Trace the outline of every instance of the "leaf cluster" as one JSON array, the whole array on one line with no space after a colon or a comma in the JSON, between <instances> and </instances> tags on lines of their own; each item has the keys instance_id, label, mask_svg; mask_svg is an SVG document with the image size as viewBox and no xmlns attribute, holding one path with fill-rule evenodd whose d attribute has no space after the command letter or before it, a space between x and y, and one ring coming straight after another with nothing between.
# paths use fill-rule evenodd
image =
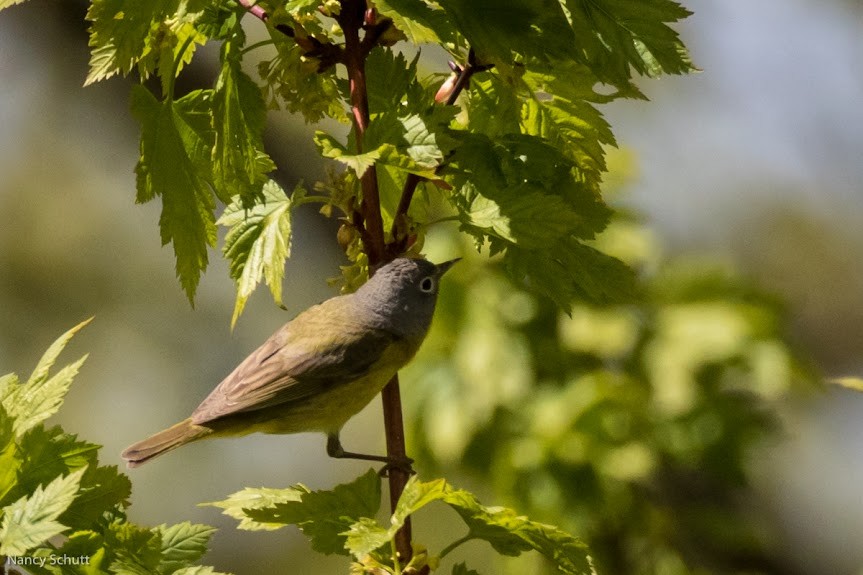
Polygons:
<instances>
[{"instance_id":1,"label":"leaf cluster","mask_svg":"<svg viewBox=\"0 0 863 575\"><path fill-rule=\"evenodd\" d=\"M329 491L312 491L302 485L281 489L246 489L231 495L227 500L206 504L223 508L225 514L238 519L240 528L253 530L274 529L288 525L296 525L308 536L314 549L320 553L350 555L353 559L352 573L413 573L437 570L441 559L458 546L470 540L486 540L499 554L517 556L527 551L535 550L548 559L558 572L572 574L595 574L585 544L553 526L534 522L508 508L483 506L472 493L454 488L443 479L422 482L415 476L408 481L387 526L382 526L373 517L377 514L381 496L381 481L378 473L370 470L350 483L340 485ZM399 565L393 552L395 535L407 518L435 501L444 503L456 511L467 528L467 532L444 549L439 556L433 556L423 549L416 549L409 565ZM463 563L453 566L452 575L478 572L467 570Z\"/></svg>"},{"instance_id":2,"label":"leaf cluster","mask_svg":"<svg viewBox=\"0 0 863 575\"><path fill-rule=\"evenodd\" d=\"M599 301L625 301L633 296L634 274L621 262L587 245L608 223L611 212L599 193L607 150L616 140L597 106L619 98L644 98L634 82L635 76L686 73L694 69L673 25L690 14L673 0L484 0L475 2L411 0L258 2L253 8L228 0L93 0L89 9L91 60L86 84L135 72L142 81L155 76L162 91L157 97L143 84L132 89L132 113L141 125L141 155L136 169L138 202L161 198L160 240L174 247L177 276L191 302L217 239L217 223L231 227L222 250L237 286L235 323L249 295L263 279L279 304L281 269L290 253L290 211L301 198L288 200L269 176L276 166L264 150L262 134L268 109L285 108L314 123L326 118L353 125L346 139L319 131L314 138L322 156L336 160L350 175L337 186L315 185L339 194L304 199L340 208L344 217L339 241L352 263L344 269L346 290L367 276L369 249L360 179L372 169L386 234L387 257L420 253L427 228L439 219L457 219L479 248L501 257L509 277L567 310L575 298ZM175 78L206 42L220 42L219 69L212 88L175 95ZM417 48L430 43L448 51L454 75L420 77L420 51L411 60L395 47L402 40ZM250 46L241 22L249 9L265 22L268 39ZM347 12L364 8L360 42L350 43L343 28ZM338 67L350 65L365 75L365 93L354 94ZM248 76L243 64L249 50L266 47L268 53L258 60L258 79ZM417 187L419 198L441 197L444 213L429 210L429 202L411 201ZM367 127L356 120L368 108ZM215 213L220 203L227 206L220 220Z\"/></svg>"},{"instance_id":3,"label":"leaf cluster","mask_svg":"<svg viewBox=\"0 0 863 575\"><path fill-rule=\"evenodd\" d=\"M82 440L57 426L47 428L43 422L60 409L63 399L86 356L51 373L58 356L73 336L91 320L87 320L63 334L43 355L30 377L22 382L14 372L0 377L0 555L38 575L219 575L212 568L196 565L206 550L213 528L188 522L149 529L127 522L125 513L132 484L115 466L101 466L98 459L99 446Z\"/></svg>"}]
</instances>

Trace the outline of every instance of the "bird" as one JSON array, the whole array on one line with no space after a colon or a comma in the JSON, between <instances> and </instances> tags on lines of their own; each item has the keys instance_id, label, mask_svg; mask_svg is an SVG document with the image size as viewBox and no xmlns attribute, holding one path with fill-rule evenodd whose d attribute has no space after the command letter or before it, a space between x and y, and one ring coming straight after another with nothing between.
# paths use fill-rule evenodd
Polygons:
<instances>
[{"instance_id":1,"label":"bird","mask_svg":"<svg viewBox=\"0 0 863 575\"><path fill-rule=\"evenodd\" d=\"M306 432L322 432L327 435L327 455L336 458L351 458L405 465L389 457L344 451L340 439L340 432L345 423L373 399L396 373L414 357L428 333L436 305L441 277L458 259L435 265L427 260L399 257L382 266L356 292L331 298L302 312L278 330L225 377L186 419L125 449L120 456L132 469L181 446L207 438L247 435L251 433L288 434Z\"/></svg>"}]
</instances>

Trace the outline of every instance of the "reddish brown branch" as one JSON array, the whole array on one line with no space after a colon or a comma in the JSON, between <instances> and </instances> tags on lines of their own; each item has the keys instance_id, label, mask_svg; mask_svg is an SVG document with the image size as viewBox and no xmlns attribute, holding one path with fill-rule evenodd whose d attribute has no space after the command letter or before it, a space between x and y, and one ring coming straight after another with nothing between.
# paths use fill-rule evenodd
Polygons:
<instances>
[{"instance_id":1,"label":"reddish brown branch","mask_svg":"<svg viewBox=\"0 0 863 575\"><path fill-rule=\"evenodd\" d=\"M364 0L342 0L341 11L337 18L345 36L345 41L343 62L346 66L349 82L352 116L357 152L362 153L365 132L369 124L368 97L365 72L365 59L371 47L360 40L360 31L364 26L367 6ZM355 223L362 224L364 246L372 271L387 258L376 171L373 166L361 176L362 200L354 219ZM405 460L406 456L399 385L396 375L382 391L382 397L388 458ZM393 466L388 472L391 507L393 512L409 478L409 472ZM402 564L409 562L412 556L412 542L411 525L409 517L395 536L395 546Z\"/></svg>"},{"instance_id":2,"label":"reddish brown branch","mask_svg":"<svg viewBox=\"0 0 863 575\"><path fill-rule=\"evenodd\" d=\"M469 86L471 77L476 73L490 69L493 66L478 64L473 49L469 53L467 66L461 67L453 62L449 63L455 75L443 85L436 96L436 100L441 101L446 105L454 105L462 91ZM407 237L398 237L397 228L405 218L418 185L426 178L414 174L409 174L406 179L395 215L391 232L392 242L388 247L389 257L395 257L404 251L407 247Z\"/></svg>"}]
</instances>

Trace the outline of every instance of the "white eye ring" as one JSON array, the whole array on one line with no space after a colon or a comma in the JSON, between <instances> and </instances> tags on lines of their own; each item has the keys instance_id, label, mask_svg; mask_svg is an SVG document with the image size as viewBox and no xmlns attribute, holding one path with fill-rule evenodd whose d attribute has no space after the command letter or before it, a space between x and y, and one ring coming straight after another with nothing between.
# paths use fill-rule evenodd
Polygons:
<instances>
[{"instance_id":1,"label":"white eye ring","mask_svg":"<svg viewBox=\"0 0 863 575\"><path fill-rule=\"evenodd\" d=\"M434 277L429 276L422 279L420 283L420 290L425 293L433 293L435 286Z\"/></svg>"}]
</instances>

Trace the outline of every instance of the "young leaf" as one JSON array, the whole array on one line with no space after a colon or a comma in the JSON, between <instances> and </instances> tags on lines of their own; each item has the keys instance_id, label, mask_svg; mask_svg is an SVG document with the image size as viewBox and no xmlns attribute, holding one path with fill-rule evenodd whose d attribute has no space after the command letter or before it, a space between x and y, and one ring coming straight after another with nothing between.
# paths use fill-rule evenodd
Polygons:
<instances>
[{"instance_id":1,"label":"young leaf","mask_svg":"<svg viewBox=\"0 0 863 575\"><path fill-rule=\"evenodd\" d=\"M64 477L58 477L45 487L38 486L30 496L25 496L3 509L3 521L0 527L0 555L21 555L67 529L56 520L70 505L78 491L81 478L85 470L81 469Z\"/></svg>"},{"instance_id":2,"label":"young leaf","mask_svg":"<svg viewBox=\"0 0 863 575\"><path fill-rule=\"evenodd\" d=\"M86 359L86 355L77 361L63 368L47 381L34 385L27 383L21 386L10 394L2 403L14 420L15 435L19 436L58 411L75 376Z\"/></svg>"},{"instance_id":3,"label":"young leaf","mask_svg":"<svg viewBox=\"0 0 863 575\"><path fill-rule=\"evenodd\" d=\"M203 6L200 0L162 0L158 2L141 2L137 0L93 0L86 16L91 23L89 44L91 48L90 70L84 85L108 78L116 74L126 75L136 67L144 78L148 77L158 66L162 68L164 82L165 72L178 73L184 64L190 61L196 45L206 42L206 36L196 29L195 22L203 12Z\"/></svg>"},{"instance_id":4,"label":"young leaf","mask_svg":"<svg viewBox=\"0 0 863 575\"><path fill-rule=\"evenodd\" d=\"M256 522L267 524L297 525L310 539L314 550L326 554L346 554L344 532L360 518L374 516L380 507L380 478L375 470L371 469L351 483L339 485L329 491L311 491L301 484L286 491L285 500L266 507L260 506L253 509L246 509L245 514Z\"/></svg>"},{"instance_id":5,"label":"young leaf","mask_svg":"<svg viewBox=\"0 0 863 575\"><path fill-rule=\"evenodd\" d=\"M4 377L1 385L0 400L7 413L13 420L13 426L16 436L20 437L26 432L58 411L74 377L86 359L86 355L72 364L66 366L48 380L49 371L62 351L74 335L92 320L91 318L72 328L55 341L42 356L27 382L23 384L17 384L17 377Z\"/></svg>"},{"instance_id":6,"label":"young leaf","mask_svg":"<svg viewBox=\"0 0 863 575\"><path fill-rule=\"evenodd\" d=\"M212 125L215 135L215 144L213 150L213 171L215 187L218 197L228 204L233 196L239 196L245 208L253 207L255 199L261 197L261 188L268 179L266 173L275 169L275 165L263 149L263 131L266 118L266 106L260 88L241 69L240 53L245 39L241 28L237 27L233 36L223 43L221 54L222 68L214 90Z\"/></svg>"},{"instance_id":7,"label":"young leaf","mask_svg":"<svg viewBox=\"0 0 863 575\"><path fill-rule=\"evenodd\" d=\"M60 354L75 334L90 323L93 318L91 317L75 326L63 334L49 346L40 359L36 367L30 376L27 383L35 385L41 383L46 379L51 368Z\"/></svg>"},{"instance_id":8,"label":"young leaf","mask_svg":"<svg viewBox=\"0 0 863 575\"><path fill-rule=\"evenodd\" d=\"M144 203L158 195L162 197L162 210L160 222L162 245L172 242L176 258L176 272L190 301L194 304L194 295L201 274L208 264L207 247L216 245L216 233L213 194L211 190L211 151L213 147L213 135L210 125L211 91L194 91L178 100L157 101L145 87L136 84L132 94L132 112L142 127L140 159L136 167L137 179L137 202Z\"/></svg>"},{"instance_id":9,"label":"young leaf","mask_svg":"<svg viewBox=\"0 0 863 575\"><path fill-rule=\"evenodd\" d=\"M16 485L18 472L23 460L23 455L19 450L15 440L15 436L13 430L13 421L8 415L0 403L0 506L4 505L7 496Z\"/></svg>"},{"instance_id":10,"label":"young leaf","mask_svg":"<svg viewBox=\"0 0 863 575\"><path fill-rule=\"evenodd\" d=\"M292 197L288 198L282 188L274 181L270 180L263 187L263 201L249 210L243 209L243 198L237 198L226 208L219 220L219 224L230 228L224 240L223 253L230 263L230 272L237 285L237 296L231 325L234 326L248 299L263 277L278 305L282 304L282 282L284 275L284 265L291 252L291 209L306 194L301 183L295 187Z\"/></svg>"},{"instance_id":11,"label":"young leaf","mask_svg":"<svg viewBox=\"0 0 863 575\"><path fill-rule=\"evenodd\" d=\"M333 136L321 131L316 131L314 140L317 147L323 157L334 159L344 164L353 170L357 175L357 177L362 177L366 170L371 167L380 156L379 150L373 150L360 154L351 154L344 145L338 142Z\"/></svg>"},{"instance_id":12,"label":"young leaf","mask_svg":"<svg viewBox=\"0 0 863 575\"><path fill-rule=\"evenodd\" d=\"M207 543L216 529L206 525L194 524L187 521L173 526L161 525L156 528L161 534L162 558L159 568L162 573L173 573L178 569L186 566L190 563L198 561L207 551Z\"/></svg>"},{"instance_id":13,"label":"young leaf","mask_svg":"<svg viewBox=\"0 0 863 575\"><path fill-rule=\"evenodd\" d=\"M274 530L285 526L285 523L252 520L247 511L258 509L272 508L277 504L301 500L302 494L309 492L304 488L275 489L271 488L246 488L232 494L226 500L199 504L223 508L223 513L239 521L238 528L246 530Z\"/></svg>"}]
</instances>

